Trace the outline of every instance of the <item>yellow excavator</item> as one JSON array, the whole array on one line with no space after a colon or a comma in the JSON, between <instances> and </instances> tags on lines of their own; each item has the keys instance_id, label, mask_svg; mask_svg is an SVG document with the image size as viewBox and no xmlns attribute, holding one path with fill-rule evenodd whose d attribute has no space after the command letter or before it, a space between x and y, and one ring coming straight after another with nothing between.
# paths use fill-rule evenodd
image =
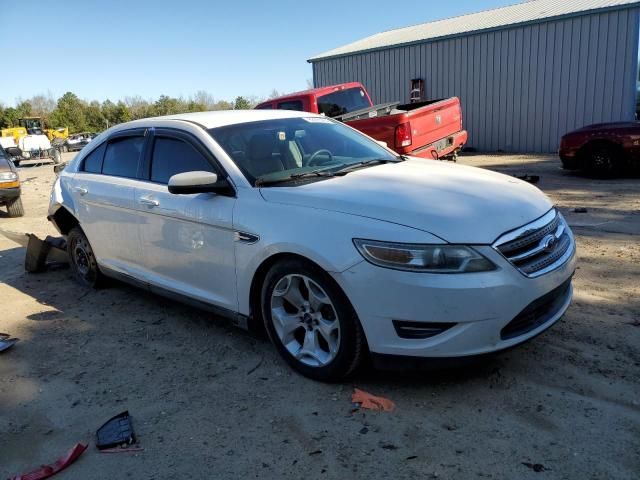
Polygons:
<instances>
[{"instance_id":1,"label":"yellow excavator","mask_svg":"<svg viewBox=\"0 0 640 480\"><path fill-rule=\"evenodd\" d=\"M69 137L69 132L68 127L59 128L55 129L51 128L45 128L45 123L41 117L26 117L18 119L18 127L13 127L5 128L0 131L0 136L5 137L13 137L17 146L21 137L28 135L46 135L52 143L56 139L60 139L57 141L62 141Z\"/></svg>"}]
</instances>

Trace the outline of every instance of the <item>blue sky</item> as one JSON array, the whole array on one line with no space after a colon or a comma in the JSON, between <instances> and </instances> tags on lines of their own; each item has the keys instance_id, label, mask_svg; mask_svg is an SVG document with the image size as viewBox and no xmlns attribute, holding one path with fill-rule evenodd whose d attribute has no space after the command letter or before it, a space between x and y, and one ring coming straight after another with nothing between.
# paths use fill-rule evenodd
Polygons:
<instances>
[{"instance_id":1,"label":"blue sky","mask_svg":"<svg viewBox=\"0 0 640 480\"><path fill-rule=\"evenodd\" d=\"M135 95L153 99L161 94L187 97L199 90L209 91L216 99L231 99L239 95L267 96L272 90L291 91L306 88L306 81L312 77L311 68L306 59L319 53L381 31L515 3L518 0L460 0L448 2L369 0L365 2L330 0L307 2L296 0L183 1L113 0L106 2L93 0L53 2L0 0L0 44L13 60L16 68L4 69L0 82L0 103L12 105L19 99L50 91L56 98L69 89L84 99L113 100ZM31 32L24 25L37 26Z\"/></svg>"}]
</instances>

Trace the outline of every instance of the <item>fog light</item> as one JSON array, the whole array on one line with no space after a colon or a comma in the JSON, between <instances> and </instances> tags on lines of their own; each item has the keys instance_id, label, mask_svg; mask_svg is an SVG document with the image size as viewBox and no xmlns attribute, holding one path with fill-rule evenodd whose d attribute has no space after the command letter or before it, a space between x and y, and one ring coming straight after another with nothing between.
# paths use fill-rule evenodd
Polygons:
<instances>
[{"instance_id":1,"label":"fog light","mask_svg":"<svg viewBox=\"0 0 640 480\"><path fill-rule=\"evenodd\" d=\"M392 320L396 332L400 338L413 339L426 339L440 334L456 325L456 323L436 323L426 322L408 321Z\"/></svg>"}]
</instances>

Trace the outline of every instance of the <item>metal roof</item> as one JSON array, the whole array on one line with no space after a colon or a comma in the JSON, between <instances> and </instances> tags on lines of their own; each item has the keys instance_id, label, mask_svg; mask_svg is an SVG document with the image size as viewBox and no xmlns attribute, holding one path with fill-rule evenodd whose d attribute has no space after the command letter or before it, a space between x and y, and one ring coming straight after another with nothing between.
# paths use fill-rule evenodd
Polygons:
<instances>
[{"instance_id":1,"label":"metal roof","mask_svg":"<svg viewBox=\"0 0 640 480\"><path fill-rule=\"evenodd\" d=\"M389 47L421 42L458 35L502 28L520 24L547 21L553 18L586 14L596 10L605 10L618 9L640 4L639 0L532 0L526 2L504 7L392 30L379 33L354 42L328 51L313 57L308 60L310 62L372 50L384 49Z\"/></svg>"}]
</instances>

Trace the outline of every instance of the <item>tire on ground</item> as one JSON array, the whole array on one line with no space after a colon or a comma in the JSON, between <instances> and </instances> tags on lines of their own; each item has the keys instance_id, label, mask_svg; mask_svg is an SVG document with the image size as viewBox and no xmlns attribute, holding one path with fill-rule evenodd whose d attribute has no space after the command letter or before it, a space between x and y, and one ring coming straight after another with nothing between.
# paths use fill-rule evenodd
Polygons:
<instances>
[{"instance_id":1,"label":"tire on ground","mask_svg":"<svg viewBox=\"0 0 640 480\"><path fill-rule=\"evenodd\" d=\"M61 155L60 151L56 148L53 148L52 157L53 162L56 166L57 165L61 162Z\"/></svg>"},{"instance_id":2,"label":"tire on ground","mask_svg":"<svg viewBox=\"0 0 640 480\"><path fill-rule=\"evenodd\" d=\"M67 237L67 250L69 257L69 263L76 279L83 285L94 288L98 288L104 284L105 277L100 271L94 254L91 246L86 236L80 227L72 228Z\"/></svg>"},{"instance_id":3,"label":"tire on ground","mask_svg":"<svg viewBox=\"0 0 640 480\"><path fill-rule=\"evenodd\" d=\"M593 175L604 177L609 177L619 172L624 167L624 152L620 147L612 143L600 142L587 146L585 153L588 171Z\"/></svg>"},{"instance_id":4,"label":"tire on ground","mask_svg":"<svg viewBox=\"0 0 640 480\"><path fill-rule=\"evenodd\" d=\"M24 208L22 203L21 198L18 198L8 203L7 204L7 210L10 217L22 217L24 214Z\"/></svg>"},{"instance_id":5,"label":"tire on ground","mask_svg":"<svg viewBox=\"0 0 640 480\"><path fill-rule=\"evenodd\" d=\"M301 259L290 258L276 263L267 273L263 284L260 297L262 314L268 336L280 354L291 367L300 373L310 378L321 381L330 382L340 381L352 375L362 363L368 351L365 336L355 310L344 293L335 281L324 270L312 263ZM271 301L274 290L280 281L288 275L304 275L322 288L332 303L340 326L340 332L337 351L334 358L324 366L310 366L295 358L283 344L276 332L273 322L271 310Z\"/></svg>"}]
</instances>

